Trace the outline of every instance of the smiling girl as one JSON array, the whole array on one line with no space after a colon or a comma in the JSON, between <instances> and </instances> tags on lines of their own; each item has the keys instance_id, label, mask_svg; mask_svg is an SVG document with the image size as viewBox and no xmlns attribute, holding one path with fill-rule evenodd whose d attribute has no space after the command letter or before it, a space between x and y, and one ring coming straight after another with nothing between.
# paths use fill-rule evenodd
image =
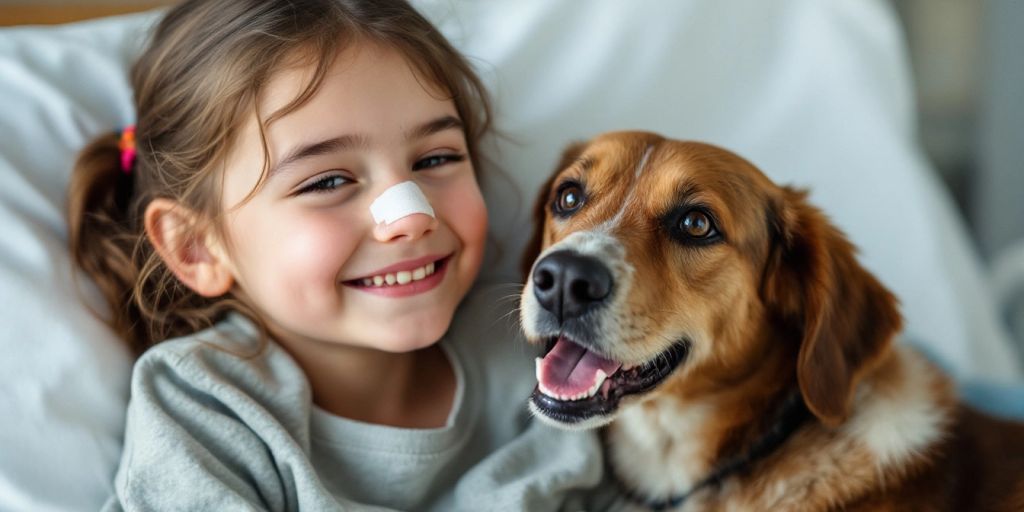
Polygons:
<instances>
[{"instance_id":1,"label":"smiling girl","mask_svg":"<svg viewBox=\"0 0 1024 512\"><path fill-rule=\"evenodd\" d=\"M167 11L131 73L138 122L85 147L73 172L68 209L71 245L78 265L97 283L111 306L110 323L141 355L134 368L124 450L109 508L152 510L330 510L369 504L403 509L540 510L560 508L600 480L601 464L596 438L544 429L524 422L522 401L533 385L529 358L497 324L487 292L465 299L481 267L488 219L477 180L477 143L489 125L486 93L468 64L427 21L401 0L187 1ZM400 188L412 195L403 200L384 199ZM400 214L382 222L374 207Z\"/></svg>"}]
</instances>

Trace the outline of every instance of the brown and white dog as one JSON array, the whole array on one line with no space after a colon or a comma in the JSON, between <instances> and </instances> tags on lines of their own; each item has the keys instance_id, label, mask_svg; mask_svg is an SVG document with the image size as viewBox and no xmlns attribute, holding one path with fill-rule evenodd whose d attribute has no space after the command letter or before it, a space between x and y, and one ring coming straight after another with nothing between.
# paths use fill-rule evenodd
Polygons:
<instances>
[{"instance_id":1,"label":"brown and white dog","mask_svg":"<svg viewBox=\"0 0 1024 512\"><path fill-rule=\"evenodd\" d=\"M917 353L892 341L902 325L895 297L856 261L854 248L801 191L775 185L754 166L731 152L706 144L670 140L645 132L618 132L570 147L537 201L537 231L524 263L529 275L521 299L521 325L532 343L546 343L548 351L537 363L538 386L529 404L539 418L565 428L602 427L610 470L630 500L652 509L781 511L858 510L1024 510L1024 427L983 415L958 402L950 379Z\"/></svg>"}]
</instances>

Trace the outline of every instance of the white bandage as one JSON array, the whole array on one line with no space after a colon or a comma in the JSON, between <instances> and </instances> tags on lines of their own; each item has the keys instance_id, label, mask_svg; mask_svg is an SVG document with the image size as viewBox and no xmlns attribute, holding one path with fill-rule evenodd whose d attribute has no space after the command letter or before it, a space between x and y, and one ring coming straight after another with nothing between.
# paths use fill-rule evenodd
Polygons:
<instances>
[{"instance_id":1,"label":"white bandage","mask_svg":"<svg viewBox=\"0 0 1024 512\"><path fill-rule=\"evenodd\" d=\"M434 212L426 197L418 186L413 181L405 181L389 188L379 195L369 207L375 223L389 224L404 217L417 213L423 213L435 218Z\"/></svg>"}]
</instances>

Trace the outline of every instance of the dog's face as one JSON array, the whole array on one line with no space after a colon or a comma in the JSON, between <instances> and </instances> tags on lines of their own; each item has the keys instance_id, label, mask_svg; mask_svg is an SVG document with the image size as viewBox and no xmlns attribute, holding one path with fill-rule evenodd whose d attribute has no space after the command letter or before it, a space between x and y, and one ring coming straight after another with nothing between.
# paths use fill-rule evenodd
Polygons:
<instances>
[{"instance_id":1,"label":"dog's face","mask_svg":"<svg viewBox=\"0 0 1024 512\"><path fill-rule=\"evenodd\" d=\"M854 262L853 249L798 192L776 186L750 163L723 149L699 143L672 141L647 132L610 133L569 149L538 200L536 237L524 263L531 265L521 300L521 324L528 339L549 349L537 362L538 388L531 400L531 409L542 418L564 427L586 428L610 422L621 407L657 392L697 393L748 375L768 350L792 352L793 367L800 366L800 387L812 411L823 419L835 421L843 417L854 384L863 367L881 351L900 322L891 296ZM849 294L851 314L876 317L879 328L844 325L858 320L839 314L830 297ZM794 333L798 341L785 347L781 336L765 336L766 331ZM846 337L835 333L852 329L861 331ZM838 279L845 273L862 283ZM870 305L880 300L889 307Z\"/></svg>"}]
</instances>

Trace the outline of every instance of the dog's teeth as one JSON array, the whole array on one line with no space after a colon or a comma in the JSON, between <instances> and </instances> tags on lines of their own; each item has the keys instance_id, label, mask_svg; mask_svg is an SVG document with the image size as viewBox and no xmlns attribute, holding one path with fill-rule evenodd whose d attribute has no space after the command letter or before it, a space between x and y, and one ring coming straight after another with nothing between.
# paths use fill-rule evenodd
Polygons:
<instances>
[{"instance_id":1,"label":"dog's teeth","mask_svg":"<svg viewBox=\"0 0 1024 512\"><path fill-rule=\"evenodd\" d=\"M558 394L550 390L545 387L542 381L538 380L538 387L541 393L550 397L555 398L560 398Z\"/></svg>"},{"instance_id":2,"label":"dog's teeth","mask_svg":"<svg viewBox=\"0 0 1024 512\"><path fill-rule=\"evenodd\" d=\"M536 378L539 384L541 382L542 366L543 359L540 357L535 357L535 370Z\"/></svg>"},{"instance_id":3,"label":"dog's teeth","mask_svg":"<svg viewBox=\"0 0 1024 512\"><path fill-rule=\"evenodd\" d=\"M582 398L589 398L594 396L600 388L607 378L606 373L602 370L598 368L596 375L596 381L588 391L582 394Z\"/></svg>"}]
</instances>

